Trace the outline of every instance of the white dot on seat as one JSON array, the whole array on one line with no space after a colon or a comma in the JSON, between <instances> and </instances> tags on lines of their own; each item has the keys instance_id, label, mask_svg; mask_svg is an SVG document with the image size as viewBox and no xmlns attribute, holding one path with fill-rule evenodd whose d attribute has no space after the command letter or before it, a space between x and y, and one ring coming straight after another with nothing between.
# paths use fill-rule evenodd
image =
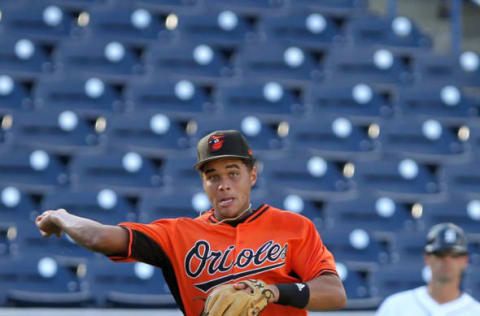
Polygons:
<instances>
[{"instance_id":1,"label":"white dot on seat","mask_svg":"<svg viewBox=\"0 0 480 316\"><path fill-rule=\"evenodd\" d=\"M11 94L14 88L14 82L12 78L10 76L6 75L1 75L0 78L0 95L4 95L3 96Z\"/></svg>"},{"instance_id":2,"label":"white dot on seat","mask_svg":"<svg viewBox=\"0 0 480 316\"><path fill-rule=\"evenodd\" d=\"M393 64L394 59L392 53L389 51L385 49L380 49L375 52L373 57L375 66L381 70L385 70L391 68Z\"/></svg>"},{"instance_id":3,"label":"white dot on seat","mask_svg":"<svg viewBox=\"0 0 480 316\"><path fill-rule=\"evenodd\" d=\"M263 91L264 98L270 102L276 102L280 100L283 96L283 89L281 85L275 82L269 82L264 86Z\"/></svg>"},{"instance_id":4,"label":"white dot on seat","mask_svg":"<svg viewBox=\"0 0 480 316\"><path fill-rule=\"evenodd\" d=\"M284 62L289 66L293 68L294 68L298 67L302 65L304 61L304 54L302 50L297 47L290 47L284 51Z\"/></svg>"},{"instance_id":5,"label":"white dot on seat","mask_svg":"<svg viewBox=\"0 0 480 316\"><path fill-rule=\"evenodd\" d=\"M45 151L41 150L37 150L33 152L32 152L29 159L31 168L38 171L45 170L48 166L50 161L50 157L49 156Z\"/></svg>"},{"instance_id":6,"label":"white dot on seat","mask_svg":"<svg viewBox=\"0 0 480 316\"><path fill-rule=\"evenodd\" d=\"M105 58L111 62L118 62L122 60L124 58L125 54L125 50L124 46L120 43L118 42L110 42L105 46L104 55L105 53Z\"/></svg>"},{"instance_id":7,"label":"white dot on seat","mask_svg":"<svg viewBox=\"0 0 480 316\"><path fill-rule=\"evenodd\" d=\"M15 187L11 186L8 186L3 189L1 193L1 200L3 204L7 207L11 207L9 208L15 207L20 203L21 197L20 191Z\"/></svg>"},{"instance_id":8,"label":"white dot on seat","mask_svg":"<svg viewBox=\"0 0 480 316\"><path fill-rule=\"evenodd\" d=\"M471 219L476 221L480 221L480 201L478 200L471 200L467 205L467 213L468 215Z\"/></svg>"},{"instance_id":9,"label":"white dot on seat","mask_svg":"<svg viewBox=\"0 0 480 316\"><path fill-rule=\"evenodd\" d=\"M117 203L117 195L113 190L109 189L102 189L97 195L97 202L100 207L107 210L111 209L115 207Z\"/></svg>"},{"instance_id":10,"label":"white dot on seat","mask_svg":"<svg viewBox=\"0 0 480 316\"><path fill-rule=\"evenodd\" d=\"M260 121L257 117L251 116L247 116L249 117L246 117L242 120L241 125L242 132L251 137L257 136L260 132L262 127L262 125Z\"/></svg>"},{"instance_id":11,"label":"white dot on seat","mask_svg":"<svg viewBox=\"0 0 480 316\"><path fill-rule=\"evenodd\" d=\"M33 55L35 51L35 47L31 40L26 39L22 39L16 42L14 50L16 55L19 59L26 60L30 59Z\"/></svg>"},{"instance_id":12,"label":"white dot on seat","mask_svg":"<svg viewBox=\"0 0 480 316\"><path fill-rule=\"evenodd\" d=\"M432 275L431 268L428 266L424 266L421 272L422 274L422 279L423 279L425 283L429 283L431 280Z\"/></svg>"},{"instance_id":13,"label":"white dot on seat","mask_svg":"<svg viewBox=\"0 0 480 316\"><path fill-rule=\"evenodd\" d=\"M341 280L344 281L348 276L348 269L345 264L344 264L341 262L337 262L336 265L336 269L338 273Z\"/></svg>"},{"instance_id":14,"label":"white dot on seat","mask_svg":"<svg viewBox=\"0 0 480 316\"><path fill-rule=\"evenodd\" d=\"M372 90L368 85L364 84L358 84L353 87L352 94L353 99L359 104L365 104L369 103L372 99L373 94Z\"/></svg>"},{"instance_id":15,"label":"white dot on seat","mask_svg":"<svg viewBox=\"0 0 480 316\"><path fill-rule=\"evenodd\" d=\"M441 124L437 121L432 119L425 121L422 125L422 132L424 136L428 139L432 140L436 140L440 138L442 134L442 128Z\"/></svg>"},{"instance_id":16,"label":"white dot on seat","mask_svg":"<svg viewBox=\"0 0 480 316\"><path fill-rule=\"evenodd\" d=\"M213 51L209 46L205 45L200 45L194 48L193 55L194 59L197 63L201 65L205 65L209 64L212 60L214 55Z\"/></svg>"},{"instance_id":17,"label":"white dot on seat","mask_svg":"<svg viewBox=\"0 0 480 316\"><path fill-rule=\"evenodd\" d=\"M151 15L147 10L143 9L137 9L131 14L130 21L135 28L140 29L144 29L148 27L150 25L151 21Z\"/></svg>"},{"instance_id":18,"label":"white dot on seat","mask_svg":"<svg viewBox=\"0 0 480 316\"><path fill-rule=\"evenodd\" d=\"M364 249L368 247L370 242L370 238L368 234L365 230L361 229L355 229L350 233L349 238L350 244L356 249L360 249L358 250Z\"/></svg>"},{"instance_id":19,"label":"white dot on seat","mask_svg":"<svg viewBox=\"0 0 480 316\"><path fill-rule=\"evenodd\" d=\"M448 106L455 106L460 102L461 96L460 91L454 86L445 86L441 91L441 98L444 104Z\"/></svg>"},{"instance_id":20,"label":"white dot on seat","mask_svg":"<svg viewBox=\"0 0 480 316\"><path fill-rule=\"evenodd\" d=\"M57 264L55 260L49 257L45 257L41 259L40 259L37 265L37 270L40 275L45 278L50 278L56 275L58 269Z\"/></svg>"},{"instance_id":21,"label":"white dot on seat","mask_svg":"<svg viewBox=\"0 0 480 316\"><path fill-rule=\"evenodd\" d=\"M325 29L327 24L326 20L322 15L317 13L313 13L308 16L305 21L306 27L311 33L317 34L322 33Z\"/></svg>"},{"instance_id":22,"label":"white dot on seat","mask_svg":"<svg viewBox=\"0 0 480 316\"><path fill-rule=\"evenodd\" d=\"M283 205L286 210L289 210L297 213L301 213L304 209L304 202L302 198L300 196L292 194L293 195L288 195L284 200Z\"/></svg>"},{"instance_id":23,"label":"white dot on seat","mask_svg":"<svg viewBox=\"0 0 480 316\"><path fill-rule=\"evenodd\" d=\"M156 134L162 135L163 134L167 133L170 127L170 119L166 116L162 114L156 114L151 118L150 123L150 129Z\"/></svg>"},{"instance_id":24,"label":"white dot on seat","mask_svg":"<svg viewBox=\"0 0 480 316\"><path fill-rule=\"evenodd\" d=\"M415 178L418 174L418 166L416 162L410 159L404 159L399 163L398 167L398 171L401 176L405 179L410 180Z\"/></svg>"},{"instance_id":25,"label":"white dot on seat","mask_svg":"<svg viewBox=\"0 0 480 316\"><path fill-rule=\"evenodd\" d=\"M198 212L204 211L209 209L211 207L210 202L207 196L204 192L199 192L193 195L191 203L193 208Z\"/></svg>"},{"instance_id":26,"label":"white dot on seat","mask_svg":"<svg viewBox=\"0 0 480 316\"><path fill-rule=\"evenodd\" d=\"M376 212L379 216L387 218L393 216L395 212L396 207L394 202L391 198L383 197L378 199L377 200L375 204Z\"/></svg>"},{"instance_id":27,"label":"white dot on seat","mask_svg":"<svg viewBox=\"0 0 480 316\"><path fill-rule=\"evenodd\" d=\"M148 264L141 262L136 262L134 265L134 272L137 277L142 280L147 280L152 278L154 274L154 267Z\"/></svg>"},{"instance_id":28,"label":"white dot on seat","mask_svg":"<svg viewBox=\"0 0 480 316\"><path fill-rule=\"evenodd\" d=\"M133 152L129 152L124 156L122 160L122 164L125 170L129 172L134 173L138 171L142 167L143 161L141 156L137 153Z\"/></svg>"},{"instance_id":29,"label":"white dot on seat","mask_svg":"<svg viewBox=\"0 0 480 316\"><path fill-rule=\"evenodd\" d=\"M104 92L105 88L104 84L100 79L96 78L91 78L86 81L85 86L85 91L86 95L92 98L98 98L102 96Z\"/></svg>"},{"instance_id":30,"label":"white dot on seat","mask_svg":"<svg viewBox=\"0 0 480 316\"><path fill-rule=\"evenodd\" d=\"M352 125L351 123L348 119L344 118L337 118L332 122L332 126L331 127L333 132L337 137L341 138L345 138L351 135L352 129Z\"/></svg>"},{"instance_id":31,"label":"white dot on seat","mask_svg":"<svg viewBox=\"0 0 480 316\"><path fill-rule=\"evenodd\" d=\"M315 177L320 177L324 176L327 171L328 168L327 163L323 158L319 157L311 157L307 163L307 169L312 176Z\"/></svg>"},{"instance_id":32,"label":"white dot on seat","mask_svg":"<svg viewBox=\"0 0 480 316\"><path fill-rule=\"evenodd\" d=\"M478 70L479 66L479 58L477 54L473 52L469 51L468 51L461 53L460 60L460 64L463 70L467 72L473 72Z\"/></svg>"},{"instance_id":33,"label":"white dot on seat","mask_svg":"<svg viewBox=\"0 0 480 316\"><path fill-rule=\"evenodd\" d=\"M58 124L60 128L61 129L68 132L73 130L77 127L78 123L78 118L77 116L74 112L70 111L65 111L61 113L60 113L58 117Z\"/></svg>"},{"instance_id":34,"label":"white dot on seat","mask_svg":"<svg viewBox=\"0 0 480 316\"><path fill-rule=\"evenodd\" d=\"M412 28L412 24L408 18L404 17L396 17L392 22L392 28L394 32L397 36L403 37L408 36L411 32Z\"/></svg>"},{"instance_id":35,"label":"white dot on seat","mask_svg":"<svg viewBox=\"0 0 480 316\"><path fill-rule=\"evenodd\" d=\"M181 100L190 100L193 96L195 92L195 87L190 81L184 80L182 80L175 84L175 95Z\"/></svg>"},{"instance_id":36,"label":"white dot on seat","mask_svg":"<svg viewBox=\"0 0 480 316\"><path fill-rule=\"evenodd\" d=\"M226 31L230 31L236 28L238 21L237 15L234 12L230 11L222 11L218 16L217 22L220 28Z\"/></svg>"},{"instance_id":37,"label":"white dot on seat","mask_svg":"<svg viewBox=\"0 0 480 316\"><path fill-rule=\"evenodd\" d=\"M59 25L62 21L63 17L63 13L61 9L59 7L55 6L49 6L43 10L43 20L46 25L53 27Z\"/></svg>"}]
</instances>

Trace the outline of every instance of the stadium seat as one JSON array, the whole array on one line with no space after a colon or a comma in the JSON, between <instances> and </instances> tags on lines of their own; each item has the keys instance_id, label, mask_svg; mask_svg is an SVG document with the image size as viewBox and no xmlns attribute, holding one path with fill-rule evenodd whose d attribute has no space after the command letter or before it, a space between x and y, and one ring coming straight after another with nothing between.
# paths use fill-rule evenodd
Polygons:
<instances>
[{"instance_id":1,"label":"stadium seat","mask_svg":"<svg viewBox=\"0 0 480 316\"><path fill-rule=\"evenodd\" d=\"M480 192L480 171L477 167L477 164L474 162L451 162L453 163L443 165L441 178L444 182L446 186L446 190L452 193L472 193L474 194Z\"/></svg>"},{"instance_id":2,"label":"stadium seat","mask_svg":"<svg viewBox=\"0 0 480 316\"><path fill-rule=\"evenodd\" d=\"M126 193L135 194L143 190L156 189L162 185L162 178L157 167L151 159L142 156L135 152L109 152L111 153L89 154L76 155L72 160L69 167L70 172L72 179L72 189L78 190L87 189L103 189L108 188L118 191L120 193Z\"/></svg>"},{"instance_id":3,"label":"stadium seat","mask_svg":"<svg viewBox=\"0 0 480 316\"><path fill-rule=\"evenodd\" d=\"M113 111L122 111L124 107L122 104L122 97L119 92L117 85L98 77L94 77L67 75L60 75L58 76L46 76L39 80L34 90L34 96L35 106L40 109L53 109L72 110L92 116L100 116Z\"/></svg>"},{"instance_id":4,"label":"stadium seat","mask_svg":"<svg viewBox=\"0 0 480 316\"><path fill-rule=\"evenodd\" d=\"M162 166L162 172L164 176L164 184L166 188L183 188L183 190L196 192L202 189L201 179L198 172L193 167L197 160L195 155L192 153L188 155L182 154L167 156L164 158Z\"/></svg>"},{"instance_id":5,"label":"stadium seat","mask_svg":"<svg viewBox=\"0 0 480 316\"><path fill-rule=\"evenodd\" d=\"M12 244L16 233L16 229L15 225L11 222L5 222L2 220L0 220L0 260L3 260L14 253L16 249L12 249ZM1 303L3 294L0 290L0 305Z\"/></svg>"},{"instance_id":6,"label":"stadium seat","mask_svg":"<svg viewBox=\"0 0 480 316\"><path fill-rule=\"evenodd\" d=\"M57 47L55 53L56 66L66 73L84 74L90 76L107 76L120 79L130 76L140 75L145 72L145 68L140 59L141 52L144 47L136 46L114 40L94 38L90 38L80 40L76 39L68 40L63 40ZM92 45L93 40L96 44Z\"/></svg>"},{"instance_id":7,"label":"stadium seat","mask_svg":"<svg viewBox=\"0 0 480 316\"><path fill-rule=\"evenodd\" d=\"M4 113L11 113L12 110L17 110L17 111L22 109L31 110L33 106L33 102L32 93L30 89L32 85L31 81L24 80L8 75L2 73L4 72L0 70L0 115Z\"/></svg>"},{"instance_id":8,"label":"stadium seat","mask_svg":"<svg viewBox=\"0 0 480 316\"><path fill-rule=\"evenodd\" d=\"M460 127L458 124L446 124L434 119L419 119L401 120L397 119L395 120L385 120L381 122L381 127L380 140L382 144L382 151L389 154L406 155L420 159L442 162L447 159L466 157L469 153L468 146L458 138L457 132Z\"/></svg>"},{"instance_id":9,"label":"stadium seat","mask_svg":"<svg viewBox=\"0 0 480 316\"><path fill-rule=\"evenodd\" d=\"M480 298L480 271L478 267L470 266L466 273L464 280L465 288L464 286L465 291L471 295L477 300Z\"/></svg>"},{"instance_id":10,"label":"stadium seat","mask_svg":"<svg viewBox=\"0 0 480 316\"><path fill-rule=\"evenodd\" d=\"M293 9L285 12L285 14L278 15L264 15L259 21L258 26L260 34L265 34L267 41L281 43L288 46L296 46L307 49L313 49L328 50L332 44L339 43L345 40L343 30L339 25L339 19L343 23L345 19L330 15L320 13L312 10L297 10ZM297 0L296 5L301 3ZM315 1L309 1L313 4ZM288 19L288 23L284 22Z\"/></svg>"},{"instance_id":11,"label":"stadium seat","mask_svg":"<svg viewBox=\"0 0 480 316\"><path fill-rule=\"evenodd\" d=\"M192 136L188 134L187 127L189 120L186 118L177 118L172 115L166 115L161 112L142 112L138 111L127 115L113 114L108 117L108 127L106 135L108 140L108 145L119 150L125 149L141 153L145 153L156 154L164 152L171 152L184 150L188 150L195 146L192 140Z\"/></svg>"},{"instance_id":12,"label":"stadium seat","mask_svg":"<svg viewBox=\"0 0 480 316\"><path fill-rule=\"evenodd\" d=\"M366 12L363 14L353 15L347 24L346 34L351 37L355 46L367 46L378 45L407 50L413 50L430 49L432 45L432 41L430 37L426 35L408 18L400 16L396 16L391 18L379 16Z\"/></svg>"},{"instance_id":13,"label":"stadium seat","mask_svg":"<svg viewBox=\"0 0 480 316\"><path fill-rule=\"evenodd\" d=\"M206 211L211 207L207 197L202 191L190 192L184 190L180 191L175 190L172 187L172 189L154 193L156 194L147 193L140 196L137 209L139 216L139 221L143 223L150 223L158 219L184 217L194 218L198 216L202 211Z\"/></svg>"},{"instance_id":14,"label":"stadium seat","mask_svg":"<svg viewBox=\"0 0 480 316\"><path fill-rule=\"evenodd\" d=\"M205 113L206 115L211 113L216 109L206 86L192 81L183 79L176 81L165 80L160 74L158 77L152 76L145 80L133 80L128 82L125 91L127 103L131 103L134 111L155 111L167 114L188 115Z\"/></svg>"},{"instance_id":15,"label":"stadium seat","mask_svg":"<svg viewBox=\"0 0 480 316\"><path fill-rule=\"evenodd\" d=\"M39 41L20 36L8 35L3 32L0 36L0 41L2 44L0 48L0 70L3 73L10 73L21 74L24 76L35 77L43 73L49 73L53 71L53 66L52 59L50 55L50 51L53 45L41 43Z\"/></svg>"},{"instance_id":16,"label":"stadium seat","mask_svg":"<svg viewBox=\"0 0 480 316\"><path fill-rule=\"evenodd\" d=\"M298 115L304 113L304 108L302 100L297 95L296 90L275 81L253 82L244 81L240 83L235 83L223 84L218 86L217 101L223 106L223 110L226 115L245 115L250 114L268 117L281 117L286 118L290 115Z\"/></svg>"},{"instance_id":17,"label":"stadium seat","mask_svg":"<svg viewBox=\"0 0 480 316\"><path fill-rule=\"evenodd\" d=\"M383 159L364 161L359 161L355 163L355 172L353 179L362 189L371 190L384 194L395 196L412 197L417 196L434 195L440 193L442 188L439 182L438 175L426 164L408 158L404 159L394 158L385 158Z\"/></svg>"},{"instance_id":18,"label":"stadium seat","mask_svg":"<svg viewBox=\"0 0 480 316\"><path fill-rule=\"evenodd\" d=\"M0 185L0 223L6 223L10 225L18 222L22 222L31 219L32 212L35 212L37 209L37 205L32 196L28 194L28 192L19 190L18 188L14 186Z\"/></svg>"},{"instance_id":19,"label":"stadium seat","mask_svg":"<svg viewBox=\"0 0 480 316\"><path fill-rule=\"evenodd\" d=\"M219 10L214 9L200 12L185 12L182 14L178 14L178 25L176 29L182 41L203 42L214 47L219 47L235 49L256 37L255 30L249 20L251 16L229 10L231 9Z\"/></svg>"},{"instance_id":20,"label":"stadium seat","mask_svg":"<svg viewBox=\"0 0 480 316\"><path fill-rule=\"evenodd\" d=\"M379 298L377 296L373 296L371 292L372 284L372 276L371 278L372 270L377 266L370 264L358 264L350 263L346 264L337 260L336 265L337 271L343 283L348 298L347 309L361 309L374 308L378 303Z\"/></svg>"},{"instance_id":21,"label":"stadium seat","mask_svg":"<svg viewBox=\"0 0 480 316\"><path fill-rule=\"evenodd\" d=\"M362 49L355 47L338 47L329 51L325 58L324 63L325 74L326 80L330 80L334 82L354 83L361 82L372 84L408 84L412 82L413 78L412 72L408 63L409 59L408 55L402 54L399 52L392 51L386 48L370 47Z\"/></svg>"},{"instance_id":22,"label":"stadium seat","mask_svg":"<svg viewBox=\"0 0 480 316\"><path fill-rule=\"evenodd\" d=\"M398 89L398 109L402 116L410 118L414 116L425 119L435 119L462 122L466 119L477 115L478 109L474 106L475 102L470 95L465 93L461 87L449 84L444 85L432 84L418 84L413 86L405 86Z\"/></svg>"},{"instance_id":23,"label":"stadium seat","mask_svg":"<svg viewBox=\"0 0 480 316\"><path fill-rule=\"evenodd\" d=\"M32 112L16 112L14 115L15 123L11 130L12 136L12 141L17 145L32 149L41 148L57 154L67 154L80 151L86 152L91 151L97 151L101 145L100 135L96 132L94 127L85 116L73 111L44 110Z\"/></svg>"},{"instance_id":24,"label":"stadium seat","mask_svg":"<svg viewBox=\"0 0 480 316\"><path fill-rule=\"evenodd\" d=\"M364 228L370 231L388 232L407 231L411 231L417 229L417 219L412 217L410 208L408 203L390 198L388 195L373 196L367 192L361 192L355 197L350 199L332 200L328 201L325 207L327 215L333 227L341 227L346 224Z\"/></svg>"},{"instance_id":25,"label":"stadium seat","mask_svg":"<svg viewBox=\"0 0 480 316\"><path fill-rule=\"evenodd\" d=\"M199 4L200 0L164 0L160 1L156 0L136 0L137 5L154 10L170 10L170 11L174 10L178 12L189 11L193 9L196 9Z\"/></svg>"},{"instance_id":26,"label":"stadium seat","mask_svg":"<svg viewBox=\"0 0 480 316\"><path fill-rule=\"evenodd\" d=\"M234 56L233 61L236 73L238 73L249 80L253 79L256 80L261 79L266 80L272 78L279 81L292 82L306 82L313 79L317 80L321 79L321 65L315 60L315 54L322 54L308 49L303 49L293 45L280 44L276 42L267 42L261 43L253 43L242 46Z\"/></svg>"},{"instance_id":27,"label":"stadium seat","mask_svg":"<svg viewBox=\"0 0 480 316\"><path fill-rule=\"evenodd\" d=\"M87 271L91 291L98 306L107 307L137 307L147 308L172 307L176 306L173 298L170 292L160 269L143 263L114 263L105 258L96 258L88 261Z\"/></svg>"},{"instance_id":28,"label":"stadium seat","mask_svg":"<svg viewBox=\"0 0 480 316\"><path fill-rule=\"evenodd\" d=\"M387 90L381 90L361 82L354 84L330 83L311 85L306 94L305 101L311 109L313 115L318 116L322 116L326 114L350 117L359 118L366 118L370 119L375 118L392 116L393 112L392 92Z\"/></svg>"},{"instance_id":29,"label":"stadium seat","mask_svg":"<svg viewBox=\"0 0 480 316\"><path fill-rule=\"evenodd\" d=\"M363 9L367 8L367 1L363 0L326 0L322 1L308 0L299 0L294 3L289 2L289 5L294 5L294 7L308 8L308 9L335 13L340 14L353 14L358 12L362 12Z\"/></svg>"},{"instance_id":30,"label":"stadium seat","mask_svg":"<svg viewBox=\"0 0 480 316\"><path fill-rule=\"evenodd\" d=\"M220 9L225 9L234 10L237 12L241 12L254 14L265 13L273 13L277 11L285 6L286 2L285 0L272 1L266 0L228 0L219 2L214 0L205 0L204 2L207 9L211 8Z\"/></svg>"},{"instance_id":31,"label":"stadium seat","mask_svg":"<svg viewBox=\"0 0 480 316\"><path fill-rule=\"evenodd\" d=\"M0 184L5 185L12 185L22 189L26 189L34 191L44 192L50 188L57 187L64 187L68 182L68 176L64 166L57 156L49 154L42 150L12 150L4 152L0 152Z\"/></svg>"},{"instance_id":32,"label":"stadium seat","mask_svg":"<svg viewBox=\"0 0 480 316\"><path fill-rule=\"evenodd\" d=\"M352 184L343 175L335 160L327 160L320 156L299 152L280 155L261 157L260 162L263 168L260 177L264 177L264 187L281 192L285 192L295 194L301 194L307 196L318 197L333 196L336 194L344 194L352 190ZM291 161L295 161L294 165Z\"/></svg>"},{"instance_id":33,"label":"stadium seat","mask_svg":"<svg viewBox=\"0 0 480 316\"><path fill-rule=\"evenodd\" d=\"M304 119L292 119L288 120L290 128L286 137L287 147L293 151L305 151L320 154L327 154L330 156L337 156L346 159L351 159L356 156L361 155L374 155L379 152L379 145L377 141L371 138L368 134L369 123L352 121L344 117L338 117L326 115L322 117L315 117Z\"/></svg>"},{"instance_id":34,"label":"stadium seat","mask_svg":"<svg viewBox=\"0 0 480 316\"><path fill-rule=\"evenodd\" d=\"M107 225L115 225L121 222L134 220L135 216L133 207L129 202L126 197L118 194L114 191L109 189L104 189L97 191L90 190L86 191L54 190L48 193L43 197L41 204L41 210L47 210L66 209L69 213L94 220Z\"/></svg>"},{"instance_id":35,"label":"stadium seat","mask_svg":"<svg viewBox=\"0 0 480 316\"><path fill-rule=\"evenodd\" d=\"M22 307L77 307L88 306L92 299L83 281L84 268L79 265L76 266L50 256L37 256L34 254L30 253L22 257L4 259L0 260L0 280L4 289L4 293L2 305L7 304L11 306Z\"/></svg>"},{"instance_id":36,"label":"stadium seat","mask_svg":"<svg viewBox=\"0 0 480 316\"><path fill-rule=\"evenodd\" d=\"M390 295L401 291L413 289L426 284L422 275L424 263L421 264L406 264L383 266L373 273L373 291L382 297L386 297Z\"/></svg>"},{"instance_id":37,"label":"stadium seat","mask_svg":"<svg viewBox=\"0 0 480 316\"><path fill-rule=\"evenodd\" d=\"M221 49L202 43L204 42L195 43L187 41L176 41L169 43L157 43L149 45L145 53L145 57L146 63L150 65L154 75L165 77L166 75L175 79L182 79L189 78L207 81L213 81L230 78L233 74L230 62Z\"/></svg>"},{"instance_id":38,"label":"stadium seat","mask_svg":"<svg viewBox=\"0 0 480 316\"><path fill-rule=\"evenodd\" d=\"M426 237L429 226L425 231L399 231L395 232L392 242L392 263L399 265L406 265L411 264L422 265L424 261L424 248L426 241Z\"/></svg>"}]
</instances>

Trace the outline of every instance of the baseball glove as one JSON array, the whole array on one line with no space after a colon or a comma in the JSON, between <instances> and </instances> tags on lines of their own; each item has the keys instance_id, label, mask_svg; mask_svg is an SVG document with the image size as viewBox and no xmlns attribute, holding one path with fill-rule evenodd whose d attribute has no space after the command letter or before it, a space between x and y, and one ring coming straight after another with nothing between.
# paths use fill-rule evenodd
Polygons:
<instances>
[{"instance_id":1,"label":"baseball glove","mask_svg":"<svg viewBox=\"0 0 480 316\"><path fill-rule=\"evenodd\" d=\"M263 281L257 280L245 280L240 282L245 284L250 289L240 290L236 290L232 284L221 286L213 291L208 297L206 301L204 310L201 316L255 316L260 314L266 307L269 302L273 297L273 292L269 289Z\"/></svg>"}]
</instances>

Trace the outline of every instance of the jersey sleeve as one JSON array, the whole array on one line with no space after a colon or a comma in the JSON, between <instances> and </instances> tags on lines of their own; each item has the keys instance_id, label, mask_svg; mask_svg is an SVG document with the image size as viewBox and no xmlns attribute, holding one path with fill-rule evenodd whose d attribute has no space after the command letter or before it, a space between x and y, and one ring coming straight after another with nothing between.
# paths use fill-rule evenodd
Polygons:
<instances>
[{"instance_id":1,"label":"jersey sleeve","mask_svg":"<svg viewBox=\"0 0 480 316\"><path fill-rule=\"evenodd\" d=\"M304 282L317 277L325 273L332 273L338 275L335 264L335 260L332 254L323 243L321 238L313 223L309 220L305 220L306 229L305 230L299 245L295 249L293 254L294 258L292 267L299 275Z\"/></svg>"}]
</instances>

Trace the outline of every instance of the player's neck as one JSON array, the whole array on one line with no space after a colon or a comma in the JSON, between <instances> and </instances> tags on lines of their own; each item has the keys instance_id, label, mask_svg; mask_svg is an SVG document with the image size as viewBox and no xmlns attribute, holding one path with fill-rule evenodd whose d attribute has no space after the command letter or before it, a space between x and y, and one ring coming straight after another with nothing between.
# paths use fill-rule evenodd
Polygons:
<instances>
[{"instance_id":1,"label":"player's neck","mask_svg":"<svg viewBox=\"0 0 480 316\"><path fill-rule=\"evenodd\" d=\"M447 303L456 299L461 296L461 292L459 289L459 284L456 282L450 282L446 283L434 282L432 281L427 287L428 293L437 303L442 304Z\"/></svg>"},{"instance_id":2,"label":"player's neck","mask_svg":"<svg viewBox=\"0 0 480 316\"><path fill-rule=\"evenodd\" d=\"M214 210L214 215L217 220L219 220L219 224L225 222L229 224L235 225L241 222L251 215L252 211L252 205L250 202L249 205L244 209L240 212L239 211L238 215L232 218L223 218L218 214Z\"/></svg>"}]
</instances>

